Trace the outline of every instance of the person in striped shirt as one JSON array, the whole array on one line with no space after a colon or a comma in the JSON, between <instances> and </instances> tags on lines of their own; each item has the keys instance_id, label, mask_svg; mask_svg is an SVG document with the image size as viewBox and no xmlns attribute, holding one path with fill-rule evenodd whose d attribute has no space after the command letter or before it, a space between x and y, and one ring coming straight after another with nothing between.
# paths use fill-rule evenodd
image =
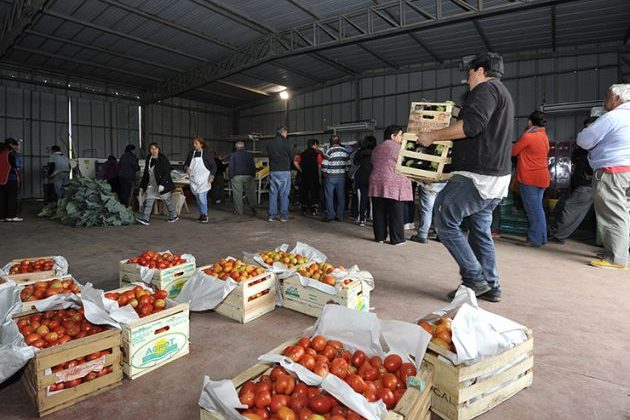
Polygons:
<instances>
[{"instance_id":1,"label":"person in striped shirt","mask_svg":"<svg viewBox=\"0 0 630 420\"><path fill-rule=\"evenodd\" d=\"M339 136L335 134L330 139L330 148L325 152L321 170L322 173L327 215L325 221L330 222L334 220L338 221L342 221L344 217L345 205L345 183L346 173L350 165L350 155L346 149L341 146L341 141ZM335 207L335 198L337 201Z\"/></svg>"}]
</instances>

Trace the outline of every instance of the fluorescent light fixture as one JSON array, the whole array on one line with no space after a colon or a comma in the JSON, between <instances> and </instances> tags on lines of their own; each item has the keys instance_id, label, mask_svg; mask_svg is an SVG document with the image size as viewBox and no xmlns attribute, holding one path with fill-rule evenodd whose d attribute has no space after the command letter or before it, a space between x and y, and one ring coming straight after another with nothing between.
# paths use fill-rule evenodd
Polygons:
<instances>
[{"instance_id":1,"label":"fluorescent light fixture","mask_svg":"<svg viewBox=\"0 0 630 420\"><path fill-rule=\"evenodd\" d=\"M285 90L280 92L279 91L279 95L282 100L288 100L290 96L287 90Z\"/></svg>"}]
</instances>

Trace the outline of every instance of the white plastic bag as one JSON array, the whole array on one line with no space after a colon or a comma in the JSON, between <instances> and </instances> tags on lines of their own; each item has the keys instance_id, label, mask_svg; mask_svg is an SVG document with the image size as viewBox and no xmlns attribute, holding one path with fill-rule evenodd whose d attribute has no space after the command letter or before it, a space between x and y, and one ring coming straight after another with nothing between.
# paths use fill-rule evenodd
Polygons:
<instances>
[{"instance_id":1,"label":"white plastic bag","mask_svg":"<svg viewBox=\"0 0 630 420\"><path fill-rule=\"evenodd\" d=\"M62 256L52 256L53 262L53 270L55 276L62 276L68 274L68 263L66 259ZM9 261L5 266L0 269L0 278L8 280L10 269L14 263ZM32 274L37 274L36 272Z\"/></svg>"},{"instance_id":2,"label":"white plastic bag","mask_svg":"<svg viewBox=\"0 0 630 420\"><path fill-rule=\"evenodd\" d=\"M225 280L221 280L216 277L207 274L198 268L193 275L184 285L180 293L174 300L179 303L188 303L191 311L202 311L214 309L238 286L238 283L229 277ZM227 259L234 259L232 256Z\"/></svg>"},{"instance_id":3,"label":"white plastic bag","mask_svg":"<svg viewBox=\"0 0 630 420\"><path fill-rule=\"evenodd\" d=\"M481 359L499 354L506 350L524 342L527 338L526 327L508 319L479 308L474 292L464 286L460 286L452 302L445 307L429 314L420 320L432 322L444 316L452 317L452 338L457 354L449 352L448 359L455 365L464 364L469 365Z\"/></svg>"},{"instance_id":4,"label":"white plastic bag","mask_svg":"<svg viewBox=\"0 0 630 420\"><path fill-rule=\"evenodd\" d=\"M121 308L116 301L109 299L104 296L105 292L99 289L95 289L91 283L87 283L86 285L81 287L81 300L84 310L85 318L92 323L99 325L108 324L118 329L122 329L122 324L129 323L140 319L138 315L130 304Z\"/></svg>"}]
</instances>

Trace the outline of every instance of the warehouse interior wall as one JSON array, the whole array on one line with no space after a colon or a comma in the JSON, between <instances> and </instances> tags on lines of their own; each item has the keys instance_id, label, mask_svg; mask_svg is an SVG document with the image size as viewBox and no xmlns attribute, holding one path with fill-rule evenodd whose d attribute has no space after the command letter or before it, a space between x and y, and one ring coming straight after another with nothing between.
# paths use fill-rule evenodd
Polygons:
<instances>
[{"instance_id":1,"label":"warehouse interior wall","mask_svg":"<svg viewBox=\"0 0 630 420\"><path fill-rule=\"evenodd\" d=\"M452 100L461 105L468 87L462 82L467 76L456 66L445 68L362 78L307 92L300 93L289 99L286 118L290 132L307 132L307 134L290 137L300 150L304 148L307 139L313 137L321 141L329 139L329 134L311 134L342 122L376 119L376 139L382 138L382 129L391 123L406 127L411 102L427 100L433 102ZM619 54L614 46L606 45L601 48L593 47L588 51L599 50L603 52L580 53L580 48L561 48L554 56L543 58L506 61L503 81L513 96L517 115L514 137L515 142L526 128L528 115L543 104L602 100L609 85L619 82L620 64ZM278 99L273 101L240 110L238 122L239 133L244 134L253 132L265 135L273 134L275 126L284 121L284 103ZM548 132L551 142L573 141L589 112L581 112L549 114ZM344 141L356 140L366 133L340 133Z\"/></svg>"},{"instance_id":2,"label":"warehouse interior wall","mask_svg":"<svg viewBox=\"0 0 630 420\"><path fill-rule=\"evenodd\" d=\"M119 157L127 144L133 144L142 148L138 156L143 156L150 142L159 142L163 151L172 161L183 161L190 149L192 136L198 134L207 139L209 149L223 154L231 149L231 144L225 141L232 129L232 114L231 109L178 98L145 107L140 111L139 103L133 100L80 92L55 86L43 86L24 82L2 79L0 83L0 140L10 137L23 139L21 150L24 160L21 194L22 198L42 198L43 191L42 167L47 164L51 146L58 144L66 156L106 159L110 154ZM140 123L142 114L144 129Z\"/></svg>"}]
</instances>

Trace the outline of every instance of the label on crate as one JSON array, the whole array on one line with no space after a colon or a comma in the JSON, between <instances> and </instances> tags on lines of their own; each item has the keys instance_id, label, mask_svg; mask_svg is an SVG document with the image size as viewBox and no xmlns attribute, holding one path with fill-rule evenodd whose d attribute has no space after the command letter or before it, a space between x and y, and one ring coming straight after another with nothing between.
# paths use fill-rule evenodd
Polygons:
<instances>
[{"instance_id":1,"label":"label on crate","mask_svg":"<svg viewBox=\"0 0 630 420\"><path fill-rule=\"evenodd\" d=\"M165 285L165 289L168 293L168 297L172 299L178 296L181 292L184 285L188 279L189 278L183 278L177 280L166 286Z\"/></svg>"},{"instance_id":2,"label":"label on crate","mask_svg":"<svg viewBox=\"0 0 630 420\"><path fill-rule=\"evenodd\" d=\"M104 368L106 356L102 356L97 359L90 361L59 372L55 373L56 379L57 377L56 383L65 382L84 377L85 376L92 371L99 372Z\"/></svg>"},{"instance_id":3,"label":"label on crate","mask_svg":"<svg viewBox=\"0 0 630 420\"><path fill-rule=\"evenodd\" d=\"M161 335L155 339L148 342L142 346L131 356L130 365L136 368L143 369L150 368L162 363L178 354L186 345L189 337L185 334L176 332L174 333L168 333Z\"/></svg>"}]
</instances>

